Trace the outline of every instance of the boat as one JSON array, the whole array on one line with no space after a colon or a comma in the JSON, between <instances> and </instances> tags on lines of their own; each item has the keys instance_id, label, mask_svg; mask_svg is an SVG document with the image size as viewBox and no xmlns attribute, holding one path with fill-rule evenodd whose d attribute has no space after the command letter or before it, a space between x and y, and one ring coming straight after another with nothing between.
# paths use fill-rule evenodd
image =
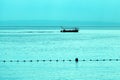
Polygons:
<instances>
[{"instance_id":1,"label":"boat","mask_svg":"<svg viewBox=\"0 0 120 80\"><path fill-rule=\"evenodd\" d=\"M67 29L63 28L60 32L79 32L78 28L71 29Z\"/></svg>"}]
</instances>

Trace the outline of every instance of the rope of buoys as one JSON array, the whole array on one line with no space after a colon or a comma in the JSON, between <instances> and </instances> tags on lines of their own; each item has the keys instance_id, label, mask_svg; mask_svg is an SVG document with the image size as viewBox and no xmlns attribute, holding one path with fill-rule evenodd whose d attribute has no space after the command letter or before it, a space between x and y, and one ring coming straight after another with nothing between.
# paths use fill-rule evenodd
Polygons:
<instances>
[{"instance_id":1,"label":"rope of buoys","mask_svg":"<svg viewBox=\"0 0 120 80\"><path fill-rule=\"evenodd\" d=\"M120 59L81 59L75 58L74 60L68 59L70 60L64 60L66 59L61 60L55 59L57 60L51 60L53 59L47 60L31 60L33 59L29 60L0 60L0 62L5 62L3 63L8 62L47 62L45 61L49 62L47 61L51 62L53 61L56 62L61 62L59 61L66 62L64 61L72 62L73 61L77 63L77 62L81 62L90 61L90 62L94 61L98 62L99 61L120 61Z\"/></svg>"}]
</instances>

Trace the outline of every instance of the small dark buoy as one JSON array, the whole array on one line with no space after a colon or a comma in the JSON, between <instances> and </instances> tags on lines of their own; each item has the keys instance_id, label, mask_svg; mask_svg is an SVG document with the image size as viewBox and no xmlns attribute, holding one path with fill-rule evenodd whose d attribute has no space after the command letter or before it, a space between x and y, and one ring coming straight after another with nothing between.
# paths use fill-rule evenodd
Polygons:
<instances>
[{"instance_id":1,"label":"small dark buoy","mask_svg":"<svg viewBox=\"0 0 120 80\"><path fill-rule=\"evenodd\" d=\"M86 61L84 58L82 61Z\"/></svg>"},{"instance_id":2,"label":"small dark buoy","mask_svg":"<svg viewBox=\"0 0 120 80\"><path fill-rule=\"evenodd\" d=\"M102 60L105 61L105 59Z\"/></svg>"},{"instance_id":3,"label":"small dark buoy","mask_svg":"<svg viewBox=\"0 0 120 80\"><path fill-rule=\"evenodd\" d=\"M109 59L109 61L112 61L112 59Z\"/></svg>"},{"instance_id":4,"label":"small dark buoy","mask_svg":"<svg viewBox=\"0 0 120 80\"><path fill-rule=\"evenodd\" d=\"M96 61L99 61L97 58Z\"/></svg>"},{"instance_id":5,"label":"small dark buoy","mask_svg":"<svg viewBox=\"0 0 120 80\"><path fill-rule=\"evenodd\" d=\"M31 59L30 62L33 62Z\"/></svg>"},{"instance_id":6,"label":"small dark buoy","mask_svg":"<svg viewBox=\"0 0 120 80\"><path fill-rule=\"evenodd\" d=\"M63 62L65 61L64 59Z\"/></svg>"},{"instance_id":7,"label":"small dark buoy","mask_svg":"<svg viewBox=\"0 0 120 80\"><path fill-rule=\"evenodd\" d=\"M26 60L23 60L23 62L26 62Z\"/></svg>"},{"instance_id":8,"label":"small dark buoy","mask_svg":"<svg viewBox=\"0 0 120 80\"><path fill-rule=\"evenodd\" d=\"M53 60L48 60L51 62Z\"/></svg>"},{"instance_id":9,"label":"small dark buoy","mask_svg":"<svg viewBox=\"0 0 120 80\"><path fill-rule=\"evenodd\" d=\"M44 63L46 60L43 60Z\"/></svg>"},{"instance_id":10,"label":"small dark buoy","mask_svg":"<svg viewBox=\"0 0 120 80\"><path fill-rule=\"evenodd\" d=\"M39 62L39 60L36 61Z\"/></svg>"},{"instance_id":11,"label":"small dark buoy","mask_svg":"<svg viewBox=\"0 0 120 80\"><path fill-rule=\"evenodd\" d=\"M19 60L15 61L18 62L19 62Z\"/></svg>"},{"instance_id":12,"label":"small dark buoy","mask_svg":"<svg viewBox=\"0 0 120 80\"><path fill-rule=\"evenodd\" d=\"M75 62L78 62L79 61L78 58L75 58Z\"/></svg>"},{"instance_id":13,"label":"small dark buoy","mask_svg":"<svg viewBox=\"0 0 120 80\"><path fill-rule=\"evenodd\" d=\"M119 59L116 59L116 61L119 61Z\"/></svg>"},{"instance_id":14,"label":"small dark buoy","mask_svg":"<svg viewBox=\"0 0 120 80\"><path fill-rule=\"evenodd\" d=\"M10 62L13 62L13 60L10 60Z\"/></svg>"},{"instance_id":15,"label":"small dark buoy","mask_svg":"<svg viewBox=\"0 0 120 80\"><path fill-rule=\"evenodd\" d=\"M6 62L4 59L3 62Z\"/></svg>"},{"instance_id":16,"label":"small dark buoy","mask_svg":"<svg viewBox=\"0 0 120 80\"><path fill-rule=\"evenodd\" d=\"M92 59L88 60L91 61L92 61Z\"/></svg>"}]
</instances>

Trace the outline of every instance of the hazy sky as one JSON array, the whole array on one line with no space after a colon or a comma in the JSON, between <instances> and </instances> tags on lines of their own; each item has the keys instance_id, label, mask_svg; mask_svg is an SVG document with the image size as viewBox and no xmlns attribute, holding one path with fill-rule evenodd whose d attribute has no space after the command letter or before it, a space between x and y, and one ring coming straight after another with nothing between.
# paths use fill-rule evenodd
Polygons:
<instances>
[{"instance_id":1,"label":"hazy sky","mask_svg":"<svg viewBox=\"0 0 120 80\"><path fill-rule=\"evenodd\" d=\"M109 22L120 22L120 0L0 0L0 21L9 20L56 20L73 21L92 21Z\"/></svg>"}]
</instances>

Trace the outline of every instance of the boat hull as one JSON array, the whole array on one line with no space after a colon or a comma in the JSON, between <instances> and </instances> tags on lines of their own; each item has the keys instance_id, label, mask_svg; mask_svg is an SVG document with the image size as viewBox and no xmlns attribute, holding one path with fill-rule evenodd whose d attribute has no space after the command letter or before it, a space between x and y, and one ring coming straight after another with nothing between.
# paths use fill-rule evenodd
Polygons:
<instances>
[{"instance_id":1,"label":"boat hull","mask_svg":"<svg viewBox=\"0 0 120 80\"><path fill-rule=\"evenodd\" d=\"M78 32L78 30L62 30L59 32Z\"/></svg>"}]
</instances>

